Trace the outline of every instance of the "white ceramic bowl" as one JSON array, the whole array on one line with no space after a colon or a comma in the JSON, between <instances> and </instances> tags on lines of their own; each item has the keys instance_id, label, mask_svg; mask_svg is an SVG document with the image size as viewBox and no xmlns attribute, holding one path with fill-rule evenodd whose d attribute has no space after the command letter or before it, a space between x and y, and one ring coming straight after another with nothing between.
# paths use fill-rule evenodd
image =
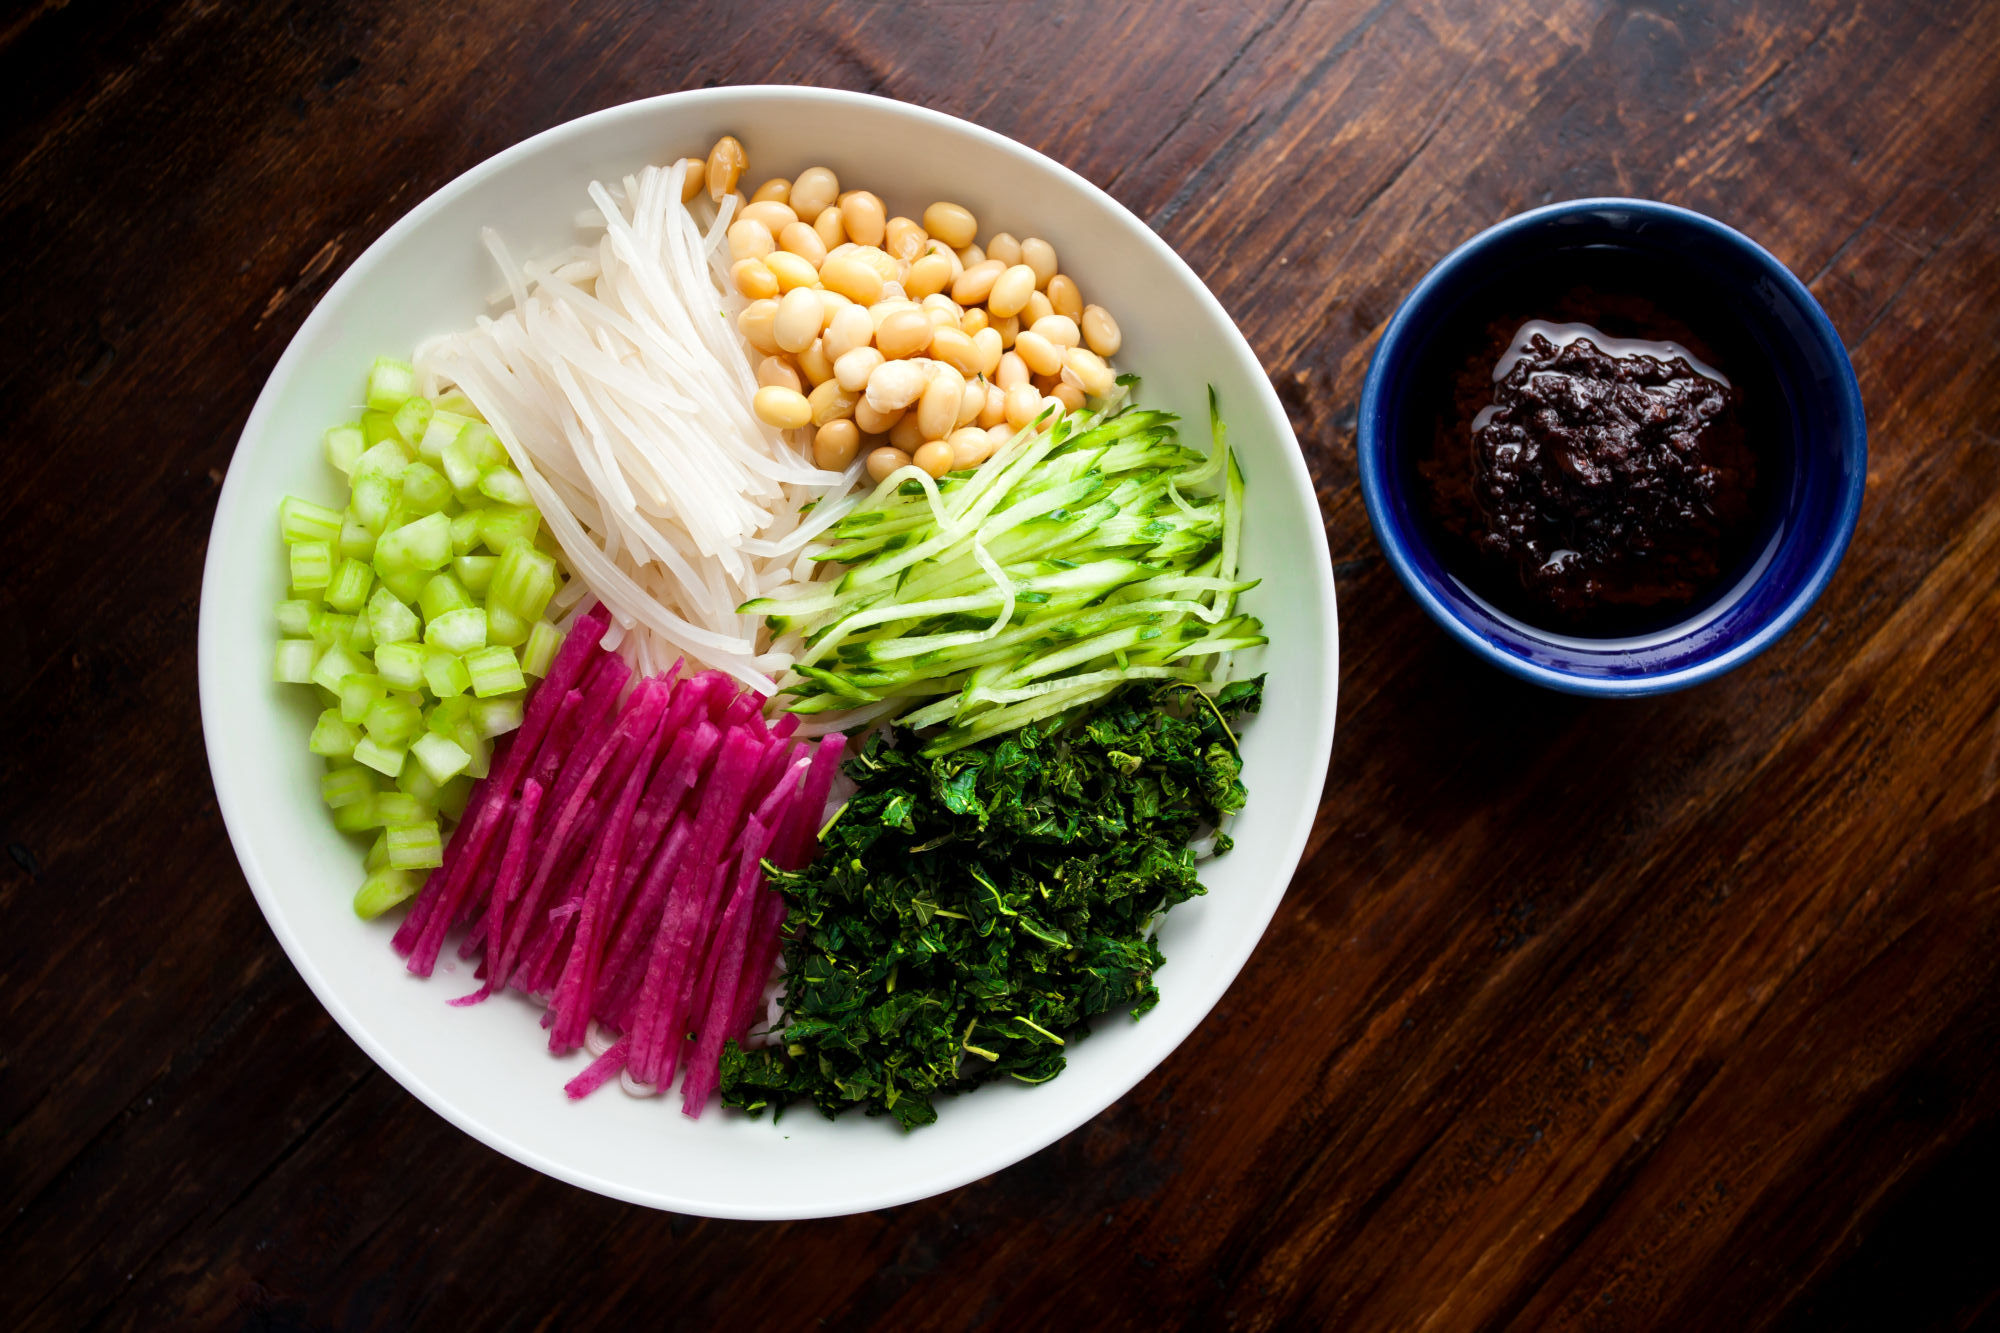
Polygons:
<instances>
[{"instance_id":1,"label":"white ceramic bowl","mask_svg":"<svg viewBox=\"0 0 2000 1333\"><path fill-rule=\"evenodd\" d=\"M747 87L680 93L609 109L549 130L475 167L412 210L366 251L322 299L279 362L248 420L219 502L205 571L198 656L205 739L222 811L246 876L282 946L330 1013L379 1065L451 1122L522 1163L595 1192L651 1206L727 1218L794 1219L877 1209L951 1189L1017 1162L1078 1126L1134 1086L1186 1037L1234 979L1273 914L1303 851L1326 773L1335 716L1337 641L1330 561L1312 485L1284 413L1251 349L1198 277L1138 219L1077 174L997 134L940 114L869 96L807 88ZM822 162L911 216L938 197L963 201L989 230L1048 237L1089 297L1108 305L1126 332L1119 365L1142 375L1141 402L1181 413L1193 441L1204 439L1206 386L1215 384L1249 483L1242 568L1265 581L1245 601L1268 625L1266 705L1244 738L1250 803L1234 829L1238 847L1205 869L1209 895L1173 910L1163 929L1162 1003L1141 1021L1109 1016L1052 1083L995 1085L941 1103L938 1123L908 1135L884 1118L824 1119L806 1105L774 1125L715 1108L690 1122L673 1099L636 1100L611 1087L574 1105L561 1092L584 1058L549 1056L531 1004L517 996L462 1010L444 1001L473 988L468 966L418 981L389 947L392 922L360 923L350 909L361 853L332 827L316 791L322 764L304 748L315 707L303 689L272 684L273 605L286 594L275 507L286 492L332 502L339 493L318 445L324 427L352 416L368 363L480 315L499 280L478 240L481 227L497 226L517 255L570 242L588 182L705 149L723 133L737 134L751 155L750 183Z\"/></svg>"}]
</instances>

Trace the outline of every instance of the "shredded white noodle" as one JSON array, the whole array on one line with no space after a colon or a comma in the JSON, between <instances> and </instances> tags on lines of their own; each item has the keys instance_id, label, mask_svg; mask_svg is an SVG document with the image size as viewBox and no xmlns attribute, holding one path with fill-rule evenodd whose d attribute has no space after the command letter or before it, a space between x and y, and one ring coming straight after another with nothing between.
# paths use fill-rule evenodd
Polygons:
<instances>
[{"instance_id":1,"label":"shredded white noodle","mask_svg":"<svg viewBox=\"0 0 2000 1333\"><path fill-rule=\"evenodd\" d=\"M725 672L768 695L792 660L789 652L760 650L758 621L735 608L812 574L809 544L855 505L861 460L843 474L815 468L802 430L788 435L758 422L749 406L756 387L751 361L733 319L744 302L723 283L723 241L733 202L726 200L705 230L681 200L684 165L648 168L614 188L590 186L595 211L579 215L578 224L603 228L602 240L517 266L492 230L483 235L508 282L500 314L419 347L416 366L430 395L456 385L498 434L562 551L578 593L554 609L570 608L584 585L611 610L615 645L643 669L662 670L677 658Z\"/></svg>"}]
</instances>

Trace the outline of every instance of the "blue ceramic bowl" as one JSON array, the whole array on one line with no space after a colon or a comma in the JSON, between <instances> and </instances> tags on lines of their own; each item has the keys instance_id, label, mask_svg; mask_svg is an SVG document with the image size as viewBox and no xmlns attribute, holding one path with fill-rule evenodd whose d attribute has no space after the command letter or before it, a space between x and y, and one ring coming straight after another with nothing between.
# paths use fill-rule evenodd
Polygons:
<instances>
[{"instance_id":1,"label":"blue ceramic bowl","mask_svg":"<svg viewBox=\"0 0 2000 1333\"><path fill-rule=\"evenodd\" d=\"M1760 652L1796 623L1830 580L1857 522L1866 471L1866 425L1853 367L1832 324L1803 284L1768 252L1740 233L1702 214L1656 202L1610 198L1561 202L1512 217L1468 241L1431 270L1400 306L1382 335L1366 379L1359 412L1357 450L1364 501L1379 542L1399 578L1430 615L1473 652L1510 673L1554 689L1593 695L1640 695L1682 688L1725 672ZM1768 455L1778 463L1768 525L1749 568L1732 586L1679 624L1631 638L1586 638L1538 629L1492 606L1445 568L1434 548L1412 459L1430 423L1417 385L1429 346L1466 302L1525 262L1546 262L1553 252L1608 246L1670 263L1689 280L1713 285L1701 298L1727 312L1757 348L1783 398L1777 439Z\"/></svg>"}]
</instances>

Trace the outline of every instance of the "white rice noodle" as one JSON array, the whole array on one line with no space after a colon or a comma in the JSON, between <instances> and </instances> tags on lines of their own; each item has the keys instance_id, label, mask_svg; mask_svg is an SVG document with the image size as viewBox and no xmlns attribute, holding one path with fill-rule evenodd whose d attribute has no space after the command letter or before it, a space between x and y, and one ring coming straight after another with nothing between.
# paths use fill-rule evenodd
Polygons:
<instances>
[{"instance_id":1,"label":"white rice noodle","mask_svg":"<svg viewBox=\"0 0 2000 1333\"><path fill-rule=\"evenodd\" d=\"M553 602L551 614L572 621L589 592L608 606L614 622L604 641L642 669L661 669L679 658L726 673L769 695L792 655L760 645L758 619L736 614L738 605L813 576L814 540L854 507L862 464L836 475L811 464L807 432L782 433L758 422L748 406L756 387L750 353L733 323L744 302L726 286L725 231L734 203L727 200L704 228L680 201L681 164L589 188L594 210L577 214L577 225L601 238L517 265L496 234L484 236L508 284L495 302L502 312L418 348L417 365L426 385L462 391L500 437L576 580Z\"/></svg>"}]
</instances>

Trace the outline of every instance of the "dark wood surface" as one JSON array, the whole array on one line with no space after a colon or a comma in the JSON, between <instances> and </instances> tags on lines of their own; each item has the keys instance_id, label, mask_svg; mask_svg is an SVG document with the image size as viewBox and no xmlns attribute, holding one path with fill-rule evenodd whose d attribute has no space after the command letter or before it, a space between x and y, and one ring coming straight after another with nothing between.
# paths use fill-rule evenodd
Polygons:
<instances>
[{"instance_id":1,"label":"dark wood surface","mask_svg":"<svg viewBox=\"0 0 2000 1333\"><path fill-rule=\"evenodd\" d=\"M0 377L6 406L0 494L0 825L0 1327L1124 1327L1420 1329L1933 1329L2000 1323L2000 68L2000 10L1991 4L1406 0L1178 5L243 5L26 3L0 18ZM1311 462L1337 567L1344 647L1339 730L1314 840L1271 931L1208 1023L1126 1099L1037 1157L943 1198L844 1220L765 1226L652 1214L548 1181L460 1135L371 1065L316 1004L263 924L227 845L204 764L194 682L198 581L217 488L259 385L324 287L408 206L493 151L578 113L675 88L752 81L823 83L892 95L977 120L1073 165L1150 221L1209 281L1267 363ZM1827 594L1788 639L1731 677L1677 696L1614 705L1541 693L1479 666L1423 617L1379 559L1357 492L1352 424L1373 339L1401 294L1454 243L1524 206L1597 192L1657 196L1743 227L1808 281L1852 349L1872 425L1869 491L1856 542Z\"/></svg>"}]
</instances>

